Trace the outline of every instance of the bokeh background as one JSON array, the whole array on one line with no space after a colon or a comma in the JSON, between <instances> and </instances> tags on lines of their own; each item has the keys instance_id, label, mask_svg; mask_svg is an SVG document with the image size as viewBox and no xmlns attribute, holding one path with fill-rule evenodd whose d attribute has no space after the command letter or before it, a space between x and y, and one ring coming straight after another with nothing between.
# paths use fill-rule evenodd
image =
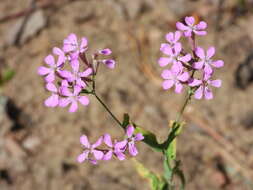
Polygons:
<instances>
[{"instance_id":1,"label":"bokeh background","mask_svg":"<svg viewBox=\"0 0 253 190\"><path fill-rule=\"evenodd\" d=\"M215 59L224 59L225 67L216 71L215 77L223 80L222 88L214 90L215 98L210 101L199 101L193 100L183 116L187 124L178 141L178 159L182 160L187 182L187 190L253 190L253 106L252 96L253 88L251 81L253 77L253 0L247 0L54 0L0 0L0 75L12 69L15 73L12 79L1 86L0 103L0 190L56 190L60 189L69 190L149 190L148 182L136 173L131 160L103 162L96 166L87 163L78 164L75 159L82 149L79 143L79 136L86 133L92 142L107 131L115 138L122 138L123 132L119 130L116 124L94 98L90 98L91 102L88 107L80 107L77 113L69 114L66 109L57 108L53 109L44 107L43 102L49 95L44 89L43 79L37 75L37 68L43 64L44 57L49 54L54 46L61 47L63 39L70 33L75 32L79 37L86 36L89 40L90 53L97 48L111 48L118 65L113 71L102 67L97 80L98 93L121 120L124 113L129 113L132 120L147 129L156 133L161 141L166 138L169 120L174 119L184 99L184 95L177 95L170 91L164 92L161 87L160 69L157 62L160 55L159 48L167 32L175 30L175 23L188 15L194 16L196 20L205 20L208 24L208 36L197 38L198 44L206 48L213 45L217 48ZM140 152L137 158L155 172L162 172L162 158L143 144L138 144Z\"/></svg>"}]
</instances>

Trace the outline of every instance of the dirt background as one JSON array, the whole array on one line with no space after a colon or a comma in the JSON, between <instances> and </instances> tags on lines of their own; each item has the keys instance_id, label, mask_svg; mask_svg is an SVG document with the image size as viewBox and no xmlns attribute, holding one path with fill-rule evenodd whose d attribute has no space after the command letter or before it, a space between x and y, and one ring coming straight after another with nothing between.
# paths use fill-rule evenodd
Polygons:
<instances>
[{"instance_id":1,"label":"dirt background","mask_svg":"<svg viewBox=\"0 0 253 190\"><path fill-rule=\"evenodd\" d=\"M208 35L197 39L198 43L206 48L214 44L218 50L214 58L225 60L225 67L216 71L216 77L223 80L222 88L214 90L215 98L210 101L192 101L183 118L188 123L178 141L178 159L182 160L188 190L253 190L253 106L252 96L253 62L250 56L253 52L253 17L252 10L253 4L251 0L116 0L39 0L35 1L25 0L0 0L0 69L3 70L8 67L14 69L16 73L13 79L4 85L1 90L0 127L0 190L59 190L101 190L105 189L118 190L149 190L148 182L136 173L131 160L103 162L96 166L87 163L78 164L75 159L82 149L79 143L79 136L86 133L92 142L107 131L115 138L120 138L123 134L103 108L91 97L89 107L80 107L77 113L71 114L62 108L51 109L44 107L43 102L49 95L43 88L43 79L37 75L37 69L43 62L44 57L56 46L61 46L62 41L69 33L74 32L80 37L85 35L89 40L89 47L91 51L97 48L111 47L117 63L116 69L110 70L102 67L97 83L98 92L118 117L122 119L124 113L129 113L133 121L157 134L160 141L164 140L168 130L168 120L174 119L184 99L184 95L177 95L170 91L166 92L162 90L159 76L161 71L156 62L160 55L159 48L164 39L164 34L175 30L175 23L187 15L194 15L196 19L202 19L209 23ZM140 152L137 158L155 172L162 172L162 158L143 144L138 144ZM36 16L28 11L37 6Z\"/></svg>"}]
</instances>

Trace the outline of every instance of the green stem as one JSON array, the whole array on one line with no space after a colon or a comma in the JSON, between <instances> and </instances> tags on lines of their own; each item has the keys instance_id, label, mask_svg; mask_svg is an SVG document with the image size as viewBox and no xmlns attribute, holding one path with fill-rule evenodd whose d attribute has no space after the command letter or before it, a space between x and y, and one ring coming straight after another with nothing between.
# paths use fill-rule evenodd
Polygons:
<instances>
[{"instance_id":1,"label":"green stem","mask_svg":"<svg viewBox=\"0 0 253 190\"><path fill-rule=\"evenodd\" d=\"M93 94L96 98L106 110L111 116L118 124L120 127L124 129L124 128L121 123L117 118L110 110L107 106L101 99L100 96L99 98L95 92Z\"/></svg>"},{"instance_id":2,"label":"green stem","mask_svg":"<svg viewBox=\"0 0 253 190\"><path fill-rule=\"evenodd\" d=\"M184 103L180 110L180 111L176 120L176 122L179 122L182 116L185 109L189 102L191 98L192 94L191 92L187 92L189 93L187 95Z\"/></svg>"}]
</instances>

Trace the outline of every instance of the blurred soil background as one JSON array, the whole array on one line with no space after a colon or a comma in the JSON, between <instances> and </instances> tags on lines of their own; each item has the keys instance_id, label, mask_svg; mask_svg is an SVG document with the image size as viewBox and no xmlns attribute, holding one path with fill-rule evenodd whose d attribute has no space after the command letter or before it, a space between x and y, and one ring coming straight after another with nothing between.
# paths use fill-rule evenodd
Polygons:
<instances>
[{"instance_id":1,"label":"blurred soil background","mask_svg":"<svg viewBox=\"0 0 253 190\"><path fill-rule=\"evenodd\" d=\"M113 70L101 68L97 83L98 92L117 116L122 119L123 113L129 113L132 120L145 128L158 134L159 140L164 140L168 131L168 121L175 118L185 96L177 95L172 91L165 92L161 87L160 71L157 60L161 55L159 49L166 33L174 31L176 21L181 20L187 15L192 15L198 20L204 20L209 24L207 36L197 38L198 44L206 48L213 45L217 48L215 59L224 59L225 67L216 71L215 77L223 80L222 88L214 90L215 98L210 101L199 101L193 100L183 116L187 124L178 141L178 159L181 159L186 177L188 190L253 190L253 83L253 16L253 0L247 0L54 0L0 0L0 70L2 74L9 69L13 69L16 73L10 81L1 86L0 109L0 190L102 190L106 189L117 190L148 190L149 186L146 180L138 176L131 161L117 161L101 162L97 167L88 163L78 164L75 159L82 149L78 138L83 134L87 134L92 142L107 131L115 138L120 138L123 134L103 108L91 97L89 107L79 107L78 113L70 114L63 108L52 109L44 107L43 102L50 94L45 91L42 77L37 75L37 68L43 64L44 57L49 54L54 46L61 47L62 41L69 33L76 33L79 37L86 36L89 40L90 53L98 48L111 48L117 62L117 67ZM137 158L153 171L162 172L162 158L143 144L139 143L139 154Z\"/></svg>"}]
</instances>

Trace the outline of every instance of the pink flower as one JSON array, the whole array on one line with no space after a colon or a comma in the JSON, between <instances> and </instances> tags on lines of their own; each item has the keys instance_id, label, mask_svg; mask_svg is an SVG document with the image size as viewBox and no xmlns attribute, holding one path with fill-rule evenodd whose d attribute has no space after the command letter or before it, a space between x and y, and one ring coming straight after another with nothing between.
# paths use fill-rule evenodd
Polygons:
<instances>
[{"instance_id":1,"label":"pink flower","mask_svg":"<svg viewBox=\"0 0 253 190\"><path fill-rule=\"evenodd\" d=\"M80 138L80 141L83 146L84 146L85 150L78 156L77 161L80 163L85 162L83 161L88 160L93 164L97 164L97 161L102 159L104 155L102 151L95 149L99 146L100 146L103 140L103 137L100 137L95 143L91 145L86 135L82 135ZM90 158L90 154L92 154L94 158Z\"/></svg>"},{"instance_id":2,"label":"pink flower","mask_svg":"<svg viewBox=\"0 0 253 190\"><path fill-rule=\"evenodd\" d=\"M60 76L61 76L67 80L69 82L73 82L75 86L76 85L82 87L80 88L85 88L86 86L86 85L82 78L90 76L92 74L92 70L91 68L87 68L85 71L81 72L79 72L79 62L78 60L74 60L71 62L72 72L65 70L59 71Z\"/></svg>"},{"instance_id":3,"label":"pink flower","mask_svg":"<svg viewBox=\"0 0 253 190\"><path fill-rule=\"evenodd\" d=\"M170 45L173 45L177 43L181 36L181 32L179 31L174 32L176 33L171 32L167 34L166 35L165 37L167 41L168 41Z\"/></svg>"},{"instance_id":4,"label":"pink flower","mask_svg":"<svg viewBox=\"0 0 253 190\"><path fill-rule=\"evenodd\" d=\"M59 98L58 91L56 87L53 83L47 83L46 85L46 89L51 92L52 92L52 95L48 98L46 99L44 103L46 105L44 106L51 107L56 107L59 103Z\"/></svg>"},{"instance_id":5,"label":"pink flower","mask_svg":"<svg viewBox=\"0 0 253 190\"><path fill-rule=\"evenodd\" d=\"M208 99L213 99L213 94L210 88L210 86L216 87L217 88L221 87L221 85L222 81L218 79L219 80L210 80L211 75L205 75L205 76L203 80L191 79L189 82L189 86L196 87L194 86L199 86L195 92L194 95L195 99L201 99L203 96L204 94L205 99L210 100Z\"/></svg>"},{"instance_id":6,"label":"pink flower","mask_svg":"<svg viewBox=\"0 0 253 190\"><path fill-rule=\"evenodd\" d=\"M99 54L104 55L109 55L113 52L108 48L101 50L98 51Z\"/></svg>"},{"instance_id":7,"label":"pink flower","mask_svg":"<svg viewBox=\"0 0 253 190\"><path fill-rule=\"evenodd\" d=\"M111 59L104 59L106 60L102 60L102 63L106 65L108 68L113 69L115 68L115 61Z\"/></svg>"},{"instance_id":8,"label":"pink flower","mask_svg":"<svg viewBox=\"0 0 253 190\"><path fill-rule=\"evenodd\" d=\"M55 61L54 57L51 54L47 56L44 60L45 62L49 67L40 66L38 69L38 74L43 76L47 76L45 78L46 82L53 82L55 79L55 73L60 70L58 69L61 68L62 64L63 64L62 59L58 58L58 60L56 64Z\"/></svg>"},{"instance_id":9,"label":"pink flower","mask_svg":"<svg viewBox=\"0 0 253 190\"><path fill-rule=\"evenodd\" d=\"M73 94L72 91L71 93L68 87L64 86L63 85L60 89L61 96L62 95L66 97L59 100L59 106L61 107L65 107L71 104L69 110L69 112L76 112L78 108L78 103L79 101L82 105L87 106L89 104L89 100L87 96L83 96L79 95L81 91L81 88L78 86L74 86Z\"/></svg>"},{"instance_id":10,"label":"pink flower","mask_svg":"<svg viewBox=\"0 0 253 190\"><path fill-rule=\"evenodd\" d=\"M71 33L65 40L64 38L63 45L63 51L66 53L73 53L79 55L77 54L85 52L88 49L87 44L88 46L88 42L86 38L85 37L81 38L80 46L78 42L77 37L75 34Z\"/></svg>"},{"instance_id":11,"label":"pink flower","mask_svg":"<svg viewBox=\"0 0 253 190\"><path fill-rule=\"evenodd\" d=\"M110 148L104 155L103 160L109 160L111 159L113 154L120 160L124 160L125 159L125 155L124 153L127 143L127 141L125 140L118 142L117 143L116 139L113 145L111 138L109 134L105 134L103 137L104 139L104 143Z\"/></svg>"},{"instance_id":12,"label":"pink flower","mask_svg":"<svg viewBox=\"0 0 253 190\"><path fill-rule=\"evenodd\" d=\"M221 60L214 61L210 58L215 54L215 48L213 47L209 47L206 53L206 55L204 51L201 47L197 47L195 51L196 55L200 58L200 61L194 63L193 66L194 68L199 70L204 68L204 72L207 74L211 74L213 71L212 67L219 68L224 66L224 62Z\"/></svg>"},{"instance_id":13,"label":"pink flower","mask_svg":"<svg viewBox=\"0 0 253 190\"><path fill-rule=\"evenodd\" d=\"M127 137L127 142L128 148L130 155L135 156L138 154L138 151L135 145L136 140L137 141L140 141L144 139L144 136L140 133L136 133L138 134L134 135L134 127L132 125L128 125L126 129L126 134L128 138Z\"/></svg>"},{"instance_id":14,"label":"pink flower","mask_svg":"<svg viewBox=\"0 0 253 190\"><path fill-rule=\"evenodd\" d=\"M183 56L180 55L182 48L182 47L181 43L176 43L173 48L169 45L162 45L160 50L165 54L169 56L167 57L161 57L158 61L159 64L162 68L170 63L178 64L178 63L182 62L186 63L191 60L191 55L189 54L187 54Z\"/></svg>"},{"instance_id":15,"label":"pink flower","mask_svg":"<svg viewBox=\"0 0 253 190\"><path fill-rule=\"evenodd\" d=\"M187 25L184 24L180 22L177 22L176 25L177 29L182 31L183 33L184 31L184 36L187 37L191 37L193 32L194 33L197 35L201 35L200 36L208 34L206 33L208 32L204 31L207 27L207 26L206 22L202 21L200 22L196 25L195 26L195 21L194 17L185 17L185 22Z\"/></svg>"},{"instance_id":16,"label":"pink flower","mask_svg":"<svg viewBox=\"0 0 253 190\"><path fill-rule=\"evenodd\" d=\"M180 66L174 64L171 68L171 70L164 70L162 73L162 78L166 80L163 83L163 89L166 90L170 89L171 87L175 85L175 92L177 93L181 93L183 88L182 82L186 82L189 78L189 76L188 72L183 72L183 68Z\"/></svg>"}]
</instances>

